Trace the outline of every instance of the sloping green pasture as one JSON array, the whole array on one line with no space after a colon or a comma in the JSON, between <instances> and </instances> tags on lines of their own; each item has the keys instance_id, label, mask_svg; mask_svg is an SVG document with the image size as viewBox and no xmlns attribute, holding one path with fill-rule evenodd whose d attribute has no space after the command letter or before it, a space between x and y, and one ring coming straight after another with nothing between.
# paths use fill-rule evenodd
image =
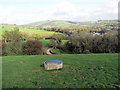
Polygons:
<instances>
[{"instance_id":1,"label":"sloping green pasture","mask_svg":"<svg viewBox=\"0 0 120 90\"><path fill-rule=\"evenodd\" d=\"M31 37L32 39L36 37L37 38L43 38L51 36L56 33L57 35L57 32L48 31L42 30L29 29L25 28L27 29L24 29L19 26L20 31L19 29L19 31L23 33L27 36ZM11 31L13 27L17 27L13 25L4 25L4 29L3 27L2 29L3 25L0 25L0 39L2 39L2 35L1 37L2 33L4 33L4 31Z\"/></svg>"}]
</instances>

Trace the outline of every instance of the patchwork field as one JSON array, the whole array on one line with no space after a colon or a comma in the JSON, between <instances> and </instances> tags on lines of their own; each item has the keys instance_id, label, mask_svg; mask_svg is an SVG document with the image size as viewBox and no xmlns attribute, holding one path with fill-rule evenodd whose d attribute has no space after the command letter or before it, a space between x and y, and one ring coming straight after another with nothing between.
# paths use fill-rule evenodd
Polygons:
<instances>
[{"instance_id":1,"label":"patchwork field","mask_svg":"<svg viewBox=\"0 0 120 90\"><path fill-rule=\"evenodd\" d=\"M24 56L4 56L2 57L3 67L3 88L114 88L114 86L118 84L118 54L67 54L65 55L44 55ZM62 70L58 70L48 71L44 70L43 65L42 67L43 63L44 62L50 60L59 60L63 61L64 67Z\"/></svg>"}]
</instances>

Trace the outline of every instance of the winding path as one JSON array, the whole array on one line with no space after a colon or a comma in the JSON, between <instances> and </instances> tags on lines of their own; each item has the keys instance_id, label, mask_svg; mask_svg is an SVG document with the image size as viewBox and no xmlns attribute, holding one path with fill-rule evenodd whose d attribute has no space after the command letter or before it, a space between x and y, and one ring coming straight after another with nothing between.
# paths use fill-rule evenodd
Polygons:
<instances>
[{"instance_id":1,"label":"winding path","mask_svg":"<svg viewBox=\"0 0 120 90\"><path fill-rule=\"evenodd\" d=\"M47 51L48 56L49 55L53 55L52 54L50 51L54 48L49 48Z\"/></svg>"}]
</instances>

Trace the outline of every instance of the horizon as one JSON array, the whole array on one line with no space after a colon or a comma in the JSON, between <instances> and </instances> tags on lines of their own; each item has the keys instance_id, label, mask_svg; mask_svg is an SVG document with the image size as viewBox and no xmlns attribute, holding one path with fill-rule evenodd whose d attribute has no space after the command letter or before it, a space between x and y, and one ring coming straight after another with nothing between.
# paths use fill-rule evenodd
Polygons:
<instances>
[{"instance_id":1,"label":"horizon","mask_svg":"<svg viewBox=\"0 0 120 90\"><path fill-rule=\"evenodd\" d=\"M70 21L77 22L81 23L92 22L105 21L118 20L120 19L110 19L108 20L101 20L89 21L80 21L68 20L46 20L34 22L31 22L26 24L22 24L10 23L12 24L8 23L0 23L1 24L6 25L4 24L13 25L19 25L17 26L21 25L19 26L24 25L26 25L39 22L50 21Z\"/></svg>"},{"instance_id":2,"label":"horizon","mask_svg":"<svg viewBox=\"0 0 120 90\"><path fill-rule=\"evenodd\" d=\"M43 21L50 20L50 21L57 20L62 20L84 22L92 21L105 20L114 20L118 18L118 4L119 0L92 0L94 1L84 0L85 1L81 0L63 0L59 1L53 0L28 0L30 1L24 0L19 1L17 0L10 0L12 1L6 0L2 0L0 4L0 23L11 24L23 25L26 24Z\"/></svg>"}]
</instances>

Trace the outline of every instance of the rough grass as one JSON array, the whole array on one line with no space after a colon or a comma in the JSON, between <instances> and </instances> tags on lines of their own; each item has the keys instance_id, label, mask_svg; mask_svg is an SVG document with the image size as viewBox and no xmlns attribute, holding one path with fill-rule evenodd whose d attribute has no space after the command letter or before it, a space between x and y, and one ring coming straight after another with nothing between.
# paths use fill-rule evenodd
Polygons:
<instances>
[{"instance_id":1,"label":"rough grass","mask_svg":"<svg viewBox=\"0 0 120 90\"><path fill-rule=\"evenodd\" d=\"M3 60L3 84L3 88L114 88L114 85L118 84L118 54L68 54L64 55L44 55L24 56L4 56L2 62ZM57 60L55 59L63 61L64 67L63 69L59 70L47 71L42 67L43 63L44 62L50 60Z\"/></svg>"}]
</instances>

